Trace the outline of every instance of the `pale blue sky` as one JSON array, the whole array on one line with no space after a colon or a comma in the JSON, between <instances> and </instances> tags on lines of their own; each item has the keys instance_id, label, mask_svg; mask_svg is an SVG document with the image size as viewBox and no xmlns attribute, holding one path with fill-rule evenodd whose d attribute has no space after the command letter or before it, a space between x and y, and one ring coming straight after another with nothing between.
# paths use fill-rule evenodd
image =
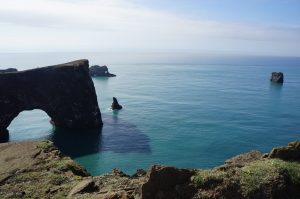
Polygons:
<instances>
[{"instance_id":1,"label":"pale blue sky","mask_svg":"<svg viewBox=\"0 0 300 199\"><path fill-rule=\"evenodd\" d=\"M143 4L150 7L154 9L167 10L181 14L186 15L197 18L203 18L227 22L238 22L242 23L247 22L266 24L270 25L273 24L281 24L300 25L300 0L184 0L186 1L178 0L153 0L149 1L141 0L136 0L136 2Z\"/></svg>"},{"instance_id":2,"label":"pale blue sky","mask_svg":"<svg viewBox=\"0 0 300 199\"><path fill-rule=\"evenodd\" d=\"M183 0L102 0L0 0L0 44L0 52L38 52L61 51L174 51L217 52L246 54L300 56L300 1L294 0Z\"/></svg>"}]
</instances>

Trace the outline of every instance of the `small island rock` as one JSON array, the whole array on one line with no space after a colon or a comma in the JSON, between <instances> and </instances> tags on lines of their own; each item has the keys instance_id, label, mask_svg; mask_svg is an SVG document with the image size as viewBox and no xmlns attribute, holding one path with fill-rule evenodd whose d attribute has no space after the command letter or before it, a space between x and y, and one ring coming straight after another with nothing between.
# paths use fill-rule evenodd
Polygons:
<instances>
[{"instance_id":1,"label":"small island rock","mask_svg":"<svg viewBox=\"0 0 300 199\"><path fill-rule=\"evenodd\" d=\"M278 83L283 83L284 81L284 76L282 72L272 72L271 79L270 78L271 82Z\"/></svg>"},{"instance_id":2,"label":"small island rock","mask_svg":"<svg viewBox=\"0 0 300 199\"><path fill-rule=\"evenodd\" d=\"M115 97L113 97L113 102L111 106L112 110L118 110L122 109L122 106L120 105Z\"/></svg>"},{"instance_id":3,"label":"small island rock","mask_svg":"<svg viewBox=\"0 0 300 199\"><path fill-rule=\"evenodd\" d=\"M106 65L102 66L96 65L94 65L89 68L89 72L90 76L95 77L114 77L117 75L109 73L108 68Z\"/></svg>"}]
</instances>

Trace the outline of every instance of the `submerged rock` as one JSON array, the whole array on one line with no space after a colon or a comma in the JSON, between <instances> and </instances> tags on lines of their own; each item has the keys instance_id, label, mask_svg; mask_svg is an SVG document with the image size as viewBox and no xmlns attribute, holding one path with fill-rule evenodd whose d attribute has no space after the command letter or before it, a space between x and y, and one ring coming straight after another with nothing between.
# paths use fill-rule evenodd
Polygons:
<instances>
[{"instance_id":1,"label":"submerged rock","mask_svg":"<svg viewBox=\"0 0 300 199\"><path fill-rule=\"evenodd\" d=\"M118 110L122 109L122 106L120 105L115 97L113 97L113 102L111 106L112 110Z\"/></svg>"},{"instance_id":2,"label":"submerged rock","mask_svg":"<svg viewBox=\"0 0 300 199\"><path fill-rule=\"evenodd\" d=\"M283 83L284 81L284 76L282 72L273 72L271 76L271 82L278 83Z\"/></svg>"},{"instance_id":3,"label":"submerged rock","mask_svg":"<svg viewBox=\"0 0 300 199\"><path fill-rule=\"evenodd\" d=\"M15 72L19 71L15 68L10 68L1 70L0 69L0 73L7 73L11 72Z\"/></svg>"},{"instance_id":4,"label":"submerged rock","mask_svg":"<svg viewBox=\"0 0 300 199\"><path fill-rule=\"evenodd\" d=\"M25 110L41 109L47 113L55 125L56 126L67 128L97 128L102 126L101 114L98 105L96 94L92 79L89 75L88 66L88 60L79 60L74 62L17 72L0 74L0 132L5 132L12 120L21 112Z\"/></svg>"},{"instance_id":5,"label":"submerged rock","mask_svg":"<svg viewBox=\"0 0 300 199\"><path fill-rule=\"evenodd\" d=\"M114 77L117 75L109 73L108 68L106 65L102 66L96 65L94 65L89 68L89 72L90 76L95 77Z\"/></svg>"}]
</instances>

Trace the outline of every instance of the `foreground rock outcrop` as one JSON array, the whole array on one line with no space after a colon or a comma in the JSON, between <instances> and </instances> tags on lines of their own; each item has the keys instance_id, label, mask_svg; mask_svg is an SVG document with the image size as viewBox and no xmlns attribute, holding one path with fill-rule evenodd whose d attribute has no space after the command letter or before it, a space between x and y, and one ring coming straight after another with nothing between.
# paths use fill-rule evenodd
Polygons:
<instances>
[{"instance_id":1,"label":"foreground rock outcrop","mask_svg":"<svg viewBox=\"0 0 300 199\"><path fill-rule=\"evenodd\" d=\"M30 142L10 143L0 144L0 198L73 198L128 199L175 199L173 198L184 199L221 198L223 199L264 198L277 199L288 198L293 199L300 198L300 164L299 159L288 161L276 158L264 158L260 152L254 151L234 157L226 161L224 165L209 170L193 169L180 169L173 167L156 165L152 166L146 171L140 170L132 176L127 175L121 171L115 169L110 173L100 176L91 176L81 167L69 158L62 155L58 149L54 147L52 143L48 141L43 141L39 142ZM292 146L299 146L300 142L294 142L289 144L291 150L300 149Z\"/></svg>"},{"instance_id":2,"label":"foreground rock outcrop","mask_svg":"<svg viewBox=\"0 0 300 199\"><path fill-rule=\"evenodd\" d=\"M42 142L30 142L8 143L0 144L0 198L61 198L68 195L68 194L82 179L87 178L89 175L86 170L81 167L69 158L64 156L55 148L51 142L44 141Z\"/></svg>"},{"instance_id":3,"label":"foreground rock outcrop","mask_svg":"<svg viewBox=\"0 0 300 199\"><path fill-rule=\"evenodd\" d=\"M47 113L56 126L67 128L97 128L102 126L102 121L101 114L99 109L95 90L93 82L89 74L89 65L88 60L80 60L64 64L11 73L0 73L0 133L6 132L7 128L13 119L21 112L25 110L41 109Z\"/></svg>"},{"instance_id":4,"label":"foreground rock outcrop","mask_svg":"<svg viewBox=\"0 0 300 199\"><path fill-rule=\"evenodd\" d=\"M300 160L300 142L296 141L295 142L291 142L287 145L289 146L277 147L273 148L269 155L267 156L270 158L278 158L286 160Z\"/></svg>"},{"instance_id":5,"label":"foreground rock outcrop","mask_svg":"<svg viewBox=\"0 0 300 199\"><path fill-rule=\"evenodd\" d=\"M270 81L276 83L283 83L284 81L284 76L282 72L273 72L271 76L271 77Z\"/></svg>"},{"instance_id":6,"label":"foreground rock outcrop","mask_svg":"<svg viewBox=\"0 0 300 199\"><path fill-rule=\"evenodd\" d=\"M89 70L90 76L95 77L114 77L117 75L109 73L108 68L106 65L102 66L96 65L94 65L90 67Z\"/></svg>"}]
</instances>

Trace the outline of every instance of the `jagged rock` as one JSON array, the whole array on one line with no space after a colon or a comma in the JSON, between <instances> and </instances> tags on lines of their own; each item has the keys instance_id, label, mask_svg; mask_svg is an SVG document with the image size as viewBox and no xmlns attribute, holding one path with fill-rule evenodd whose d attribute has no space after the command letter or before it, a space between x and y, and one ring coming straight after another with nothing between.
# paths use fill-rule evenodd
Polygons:
<instances>
[{"instance_id":1,"label":"jagged rock","mask_svg":"<svg viewBox=\"0 0 300 199\"><path fill-rule=\"evenodd\" d=\"M272 72L271 79L270 78L271 82L278 83L283 83L284 81L284 76L282 72Z\"/></svg>"},{"instance_id":2,"label":"jagged rock","mask_svg":"<svg viewBox=\"0 0 300 199\"><path fill-rule=\"evenodd\" d=\"M158 165L154 165L148 170L147 174L148 178L149 178L147 182L142 185L142 199L165 198L190 198L194 193L193 188L189 186L190 178L195 174L195 170L185 169L180 169L173 167L166 167ZM178 193L177 190L188 190L188 192L184 192Z\"/></svg>"},{"instance_id":3,"label":"jagged rock","mask_svg":"<svg viewBox=\"0 0 300 199\"><path fill-rule=\"evenodd\" d=\"M122 171L116 168L115 167L112 171L112 174L116 176L123 177L128 177L130 176L126 174Z\"/></svg>"},{"instance_id":4,"label":"jagged rock","mask_svg":"<svg viewBox=\"0 0 300 199\"><path fill-rule=\"evenodd\" d=\"M11 73L4 73L0 74L0 134L7 131L6 130L13 119L21 112L25 110L41 109L47 113L56 126L67 128L98 128L102 126L101 114L98 106L96 94L92 79L89 75L88 66L88 60L79 60L73 62L52 66Z\"/></svg>"},{"instance_id":5,"label":"jagged rock","mask_svg":"<svg viewBox=\"0 0 300 199\"><path fill-rule=\"evenodd\" d=\"M108 68L106 65L102 66L96 65L94 65L89 68L89 72L90 76L95 77L101 77L99 76L108 77L114 77L117 75L109 73Z\"/></svg>"},{"instance_id":6,"label":"jagged rock","mask_svg":"<svg viewBox=\"0 0 300 199\"><path fill-rule=\"evenodd\" d=\"M286 160L300 160L300 143L299 141L289 142L288 146L278 147L273 148L271 152L269 153L268 157L271 158L278 158Z\"/></svg>"},{"instance_id":7,"label":"jagged rock","mask_svg":"<svg viewBox=\"0 0 300 199\"><path fill-rule=\"evenodd\" d=\"M115 97L113 97L113 102L111 106L112 110L118 110L122 109L122 106L120 105Z\"/></svg>"},{"instance_id":8,"label":"jagged rock","mask_svg":"<svg viewBox=\"0 0 300 199\"><path fill-rule=\"evenodd\" d=\"M80 182L69 192L68 197L70 198L76 194L80 193L91 192L92 192L98 189L97 188L95 185L95 182L91 179L86 179Z\"/></svg>"},{"instance_id":9,"label":"jagged rock","mask_svg":"<svg viewBox=\"0 0 300 199\"><path fill-rule=\"evenodd\" d=\"M147 173L148 172L143 169L137 169L136 173L131 176L134 177L141 177L146 175Z\"/></svg>"},{"instance_id":10,"label":"jagged rock","mask_svg":"<svg viewBox=\"0 0 300 199\"><path fill-rule=\"evenodd\" d=\"M7 73L11 72L15 72L19 71L15 68L10 68L1 70L0 69L0 73Z\"/></svg>"}]
</instances>

